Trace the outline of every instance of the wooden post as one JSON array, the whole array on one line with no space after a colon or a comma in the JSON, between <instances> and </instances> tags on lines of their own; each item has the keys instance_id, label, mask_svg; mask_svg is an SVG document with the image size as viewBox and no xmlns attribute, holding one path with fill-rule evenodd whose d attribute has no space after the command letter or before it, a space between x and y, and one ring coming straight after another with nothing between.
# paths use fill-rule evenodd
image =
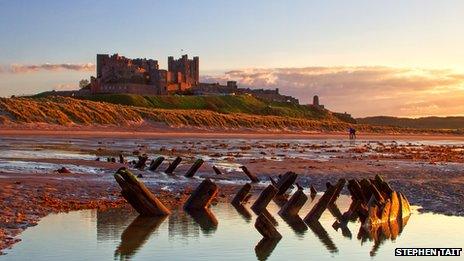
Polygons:
<instances>
[{"instance_id":1,"label":"wooden post","mask_svg":"<svg viewBox=\"0 0 464 261\"><path fill-rule=\"evenodd\" d=\"M308 197L304 194L303 190L298 189L281 209L279 212L279 215L284 216L293 216L298 215L298 213L305 203L307 201Z\"/></svg>"},{"instance_id":2,"label":"wooden post","mask_svg":"<svg viewBox=\"0 0 464 261\"><path fill-rule=\"evenodd\" d=\"M276 187L272 185L269 185L269 186L265 188L251 207L251 209L256 212L254 213L260 214L262 210L266 208L269 203L274 197L277 193L277 191L278 191Z\"/></svg>"},{"instance_id":3,"label":"wooden post","mask_svg":"<svg viewBox=\"0 0 464 261\"><path fill-rule=\"evenodd\" d=\"M363 223L363 227L368 229L379 226L381 223L381 219L379 216L379 205L374 195L372 195L369 201L368 206L368 213L367 217Z\"/></svg>"},{"instance_id":4,"label":"wooden post","mask_svg":"<svg viewBox=\"0 0 464 261\"><path fill-rule=\"evenodd\" d=\"M162 156L161 156L157 158L156 159L151 161L149 168L150 171L156 171L157 168L161 165L165 158Z\"/></svg>"},{"instance_id":5,"label":"wooden post","mask_svg":"<svg viewBox=\"0 0 464 261\"><path fill-rule=\"evenodd\" d=\"M397 220L400 213L400 204L398 196L398 194L395 190L391 195L390 201L391 203L389 218L389 220Z\"/></svg>"},{"instance_id":6,"label":"wooden post","mask_svg":"<svg viewBox=\"0 0 464 261\"><path fill-rule=\"evenodd\" d=\"M119 163L125 164L123 163L125 163L125 161L124 157L122 153L120 153L119 156Z\"/></svg>"},{"instance_id":7,"label":"wooden post","mask_svg":"<svg viewBox=\"0 0 464 261\"><path fill-rule=\"evenodd\" d=\"M232 205L237 211L244 219L244 220L248 222L251 221L252 217L252 214L246 209L244 205L240 204L232 204Z\"/></svg>"},{"instance_id":8,"label":"wooden post","mask_svg":"<svg viewBox=\"0 0 464 261\"><path fill-rule=\"evenodd\" d=\"M261 235L265 238L282 238L282 236L276 229L272 223L265 215L261 214L260 214L256 220L255 225L255 227Z\"/></svg>"},{"instance_id":9,"label":"wooden post","mask_svg":"<svg viewBox=\"0 0 464 261\"><path fill-rule=\"evenodd\" d=\"M125 168L120 168L114 175L116 180L122 189L121 194L138 213L144 216L159 216L168 215L171 213L148 189L145 185L141 182L129 171Z\"/></svg>"},{"instance_id":10,"label":"wooden post","mask_svg":"<svg viewBox=\"0 0 464 261\"><path fill-rule=\"evenodd\" d=\"M231 203L235 205L239 205L241 204L249 197L251 188L252 187L250 183L246 183L238 192L233 199Z\"/></svg>"},{"instance_id":11,"label":"wooden post","mask_svg":"<svg viewBox=\"0 0 464 261\"><path fill-rule=\"evenodd\" d=\"M391 204L390 199L387 199L383 207L382 206L381 218L381 222L384 223L388 223L389 219Z\"/></svg>"},{"instance_id":12,"label":"wooden post","mask_svg":"<svg viewBox=\"0 0 464 261\"><path fill-rule=\"evenodd\" d=\"M212 167L216 174L217 175L222 175L222 172L215 166Z\"/></svg>"},{"instance_id":13,"label":"wooden post","mask_svg":"<svg viewBox=\"0 0 464 261\"><path fill-rule=\"evenodd\" d=\"M353 199L356 200L361 201L361 203L366 204L367 204L367 200L364 195L363 190L362 192L361 186L357 180L353 179L352 179L348 181L348 185L347 187Z\"/></svg>"},{"instance_id":14,"label":"wooden post","mask_svg":"<svg viewBox=\"0 0 464 261\"><path fill-rule=\"evenodd\" d=\"M165 173L170 174L174 173L173 172L180 163L182 160L182 158L181 157L177 157L168 167L165 171Z\"/></svg>"},{"instance_id":15,"label":"wooden post","mask_svg":"<svg viewBox=\"0 0 464 261\"><path fill-rule=\"evenodd\" d=\"M385 200L382 194L379 189L375 184L375 179L373 183L371 180L370 185L372 193L375 197L378 202L382 204L386 201Z\"/></svg>"},{"instance_id":16,"label":"wooden post","mask_svg":"<svg viewBox=\"0 0 464 261\"><path fill-rule=\"evenodd\" d=\"M400 219L404 219L410 216L410 206L408 201L405 196L401 193L399 193L400 211L401 214L399 216Z\"/></svg>"},{"instance_id":17,"label":"wooden post","mask_svg":"<svg viewBox=\"0 0 464 261\"><path fill-rule=\"evenodd\" d=\"M287 172L280 178L279 179L276 185L278 191L277 195L279 196L284 194L293 184L296 180L298 175L296 173L292 172Z\"/></svg>"},{"instance_id":18,"label":"wooden post","mask_svg":"<svg viewBox=\"0 0 464 261\"><path fill-rule=\"evenodd\" d=\"M252 174L245 166L242 166L240 167L247 176L251 181L253 183L258 183L259 181L259 180L256 175Z\"/></svg>"},{"instance_id":19,"label":"wooden post","mask_svg":"<svg viewBox=\"0 0 464 261\"><path fill-rule=\"evenodd\" d=\"M189 210L200 210L205 209L209 207L212 201L218 192L218 188L216 184L209 179L205 179L193 192L184 205L184 209Z\"/></svg>"},{"instance_id":20,"label":"wooden post","mask_svg":"<svg viewBox=\"0 0 464 261\"><path fill-rule=\"evenodd\" d=\"M141 156L138 156L138 161L135 165L134 167L137 169L142 170L144 169L146 165L146 161L148 160L148 156L145 154Z\"/></svg>"},{"instance_id":21,"label":"wooden post","mask_svg":"<svg viewBox=\"0 0 464 261\"><path fill-rule=\"evenodd\" d=\"M338 198L340 194L342 189L343 189L345 182L343 182L343 185L337 185L335 189L334 194L331 199L329 203L329 205L334 204L335 204L335 203ZM328 184L330 184L329 182Z\"/></svg>"},{"instance_id":22,"label":"wooden post","mask_svg":"<svg viewBox=\"0 0 464 261\"><path fill-rule=\"evenodd\" d=\"M317 191L312 184L310 187L310 195L313 199L317 194Z\"/></svg>"},{"instance_id":23,"label":"wooden post","mask_svg":"<svg viewBox=\"0 0 464 261\"><path fill-rule=\"evenodd\" d=\"M381 189L383 193L387 194L387 196L390 196L393 191L393 190L389 184L385 181L384 180L380 175L376 175L375 178L376 182L380 185L380 189Z\"/></svg>"},{"instance_id":24,"label":"wooden post","mask_svg":"<svg viewBox=\"0 0 464 261\"><path fill-rule=\"evenodd\" d=\"M340 179L335 186L330 186L323 195L314 206L304 219L306 223L314 221L317 221L328 206L330 203L333 197L338 197L337 192L340 193L341 189L338 188L341 187L343 188L344 184L345 186L346 180L345 179Z\"/></svg>"},{"instance_id":25,"label":"wooden post","mask_svg":"<svg viewBox=\"0 0 464 261\"><path fill-rule=\"evenodd\" d=\"M197 159L188 171L186 172L185 177L189 177L189 178L193 177L198 170L200 168L204 161L201 159Z\"/></svg>"}]
</instances>

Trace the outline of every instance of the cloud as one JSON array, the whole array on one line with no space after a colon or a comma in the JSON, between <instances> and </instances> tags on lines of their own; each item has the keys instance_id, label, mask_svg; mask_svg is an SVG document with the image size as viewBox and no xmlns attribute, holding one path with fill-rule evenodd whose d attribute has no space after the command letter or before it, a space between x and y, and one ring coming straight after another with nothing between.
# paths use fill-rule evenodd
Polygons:
<instances>
[{"instance_id":1,"label":"cloud","mask_svg":"<svg viewBox=\"0 0 464 261\"><path fill-rule=\"evenodd\" d=\"M91 63L81 64L54 64L44 63L46 64L28 65L14 64L10 65L8 69L3 69L3 73L7 71L13 73L26 73L42 71L66 71L64 70L71 71L95 71L95 65Z\"/></svg>"},{"instance_id":2,"label":"cloud","mask_svg":"<svg viewBox=\"0 0 464 261\"><path fill-rule=\"evenodd\" d=\"M329 109L337 111L346 111L356 116L381 115L410 116L439 115L453 115L464 114L462 102L464 95L464 74L460 74L452 70L442 70L407 68L397 68L378 66L371 67L365 66L357 67L318 67L261 69L257 68L229 71L221 75L211 76L204 76L202 80L208 82L224 82L228 80L236 80L242 87L259 88L279 88L281 93L298 97L302 103L309 103L315 94L319 95L321 100Z\"/></svg>"}]
</instances>

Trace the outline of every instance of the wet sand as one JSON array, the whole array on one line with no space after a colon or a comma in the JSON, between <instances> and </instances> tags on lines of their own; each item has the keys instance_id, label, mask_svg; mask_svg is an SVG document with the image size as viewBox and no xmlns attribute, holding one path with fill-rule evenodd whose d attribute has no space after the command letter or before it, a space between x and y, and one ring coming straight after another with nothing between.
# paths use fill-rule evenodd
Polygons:
<instances>
[{"instance_id":1,"label":"wet sand","mask_svg":"<svg viewBox=\"0 0 464 261\"><path fill-rule=\"evenodd\" d=\"M47 127L39 126L36 128L29 127L20 129L0 127L0 136L6 135L21 136L51 136L55 137L59 136L68 137L89 137L93 138L100 137L131 138L137 137L146 138L232 138L255 139L346 139L349 134L341 132L320 132L314 131L302 132L275 130L277 131L242 129L244 130L210 130L191 128L174 128L170 127L146 128L128 128L106 127L78 126L80 127L67 127L59 126L51 127L47 125ZM401 139L404 140L447 140L464 141L464 135L435 134L381 133L358 133L358 139L391 140Z\"/></svg>"},{"instance_id":2,"label":"wet sand","mask_svg":"<svg viewBox=\"0 0 464 261\"><path fill-rule=\"evenodd\" d=\"M288 171L293 171L299 174L298 183L307 188L312 184L320 191L324 190L326 181L334 182L340 178L357 178L372 177L376 174L380 174L391 183L394 188L404 193L412 204L422 206L422 211L464 216L464 172L461 148L443 148L439 146L426 146L418 148L414 146L379 146L374 149L380 151L379 155L361 154L366 150L375 150L364 145L347 152L334 152L336 156L326 161L292 158L286 158L282 161L259 158L249 159L233 158L234 163L246 165L250 171L257 174L262 181L268 181L270 176L275 177ZM104 209L123 206L130 207L120 195L120 189L110 173L92 175L78 174L4 172L0 170L0 199L4 207L0 208L0 249L10 247L19 240L17 236L26 228L35 224L41 218L52 212L67 211L92 208ZM246 176L238 171L232 171L220 176L215 175L209 163L205 163L200 169L196 179L177 183L174 177L170 186L157 182L159 175L146 174L141 178L156 195L169 207L175 207L183 203L202 178L209 177L215 179L220 188L219 201L228 201L242 183L247 181ZM22 131L14 133L2 131L0 133L17 137L30 136L54 136L58 135L87 138L100 135L104 137L127 138L134 137L132 132L117 133L111 132L94 133L85 131L76 133L43 131ZM67 159L43 159L22 159L30 162L46 162L58 164L71 164L83 166L99 167L115 171L124 164L91 160ZM174 132L176 133L144 133L149 137L178 138L212 138L211 133ZM276 139L275 134L243 133L220 133L212 136L217 138L266 139ZM345 137L337 134L288 134L287 139L301 139L307 137L317 139ZM400 136L404 140L461 140L463 137L422 136ZM186 164L180 166L175 172L180 176L190 167ZM384 140L396 140L399 136L384 136ZM254 186L254 192L258 193L265 185ZM376 135L368 139L380 139Z\"/></svg>"}]
</instances>

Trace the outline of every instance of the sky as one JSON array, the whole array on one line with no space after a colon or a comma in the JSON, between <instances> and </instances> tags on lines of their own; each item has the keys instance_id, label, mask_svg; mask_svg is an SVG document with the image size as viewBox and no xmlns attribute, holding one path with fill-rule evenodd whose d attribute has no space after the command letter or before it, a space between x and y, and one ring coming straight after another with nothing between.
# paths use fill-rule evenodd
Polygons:
<instances>
[{"instance_id":1,"label":"sky","mask_svg":"<svg viewBox=\"0 0 464 261\"><path fill-rule=\"evenodd\" d=\"M464 115L464 8L464 1L393 0L383 1L334 1L328 0L312 1L242 0L162 1L70 1L0 0L0 96L31 94L48 90L63 90L76 88L79 80L95 74L95 57L97 53L118 53L130 58L143 57L158 59L161 67L165 69L168 55L179 56L184 53L200 57L200 73L203 81L224 82L230 79L238 80L239 86L255 88L279 88L282 93L297 97L301 103L310 103L313 95L318 94L321 102L330 110L350 113L357 117L380 115L415 117L434 115Z\"/></svg>"}]
</instances>

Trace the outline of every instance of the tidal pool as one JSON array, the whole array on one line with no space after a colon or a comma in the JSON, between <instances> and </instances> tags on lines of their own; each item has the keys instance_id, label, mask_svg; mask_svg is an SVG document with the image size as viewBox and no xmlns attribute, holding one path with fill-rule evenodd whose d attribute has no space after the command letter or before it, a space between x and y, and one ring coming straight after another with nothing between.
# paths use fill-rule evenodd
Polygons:
<instances>
[{"instance_id":1,"label":"tidal pool","mask_svg":"<svg viewBox=\"0 0 464 261\"><path fill-rule=\"evenodd\" d=\"M320 224L309 227L300 220L284 220L277 213L279 208L274 201L267 208L277 224L277 229L284 236L280 241L264 240L254 227L256 216L247 205L242 209L237 209L228 203L220 203L211 207L211 211L199 214L189 214L177 209L171 216L163 218L148 218L138 217L137 213L124 209L112 209L104 211L88 210L51 214L41 220L37 226L28 229L20 235L22 241L9 250L0 259L5 260L140 260L330 260L336 259L351 260L388 260L394 258L394 248L399 247L463 247L464 218L432 214L420 214L413 207L413 213L404 227L398 227L387 232L387 237L381 228L376 234L361 233L359 221L349 223L346 229L335 230L332 225L335 220L330 211L325 211L320 220ZM342 195L337 202L339 210L343 213L348 207L351 198ZM299 215L304 216L317 201L317 196L314 201L306 203Z\"/></svg>"}]
</instances>

